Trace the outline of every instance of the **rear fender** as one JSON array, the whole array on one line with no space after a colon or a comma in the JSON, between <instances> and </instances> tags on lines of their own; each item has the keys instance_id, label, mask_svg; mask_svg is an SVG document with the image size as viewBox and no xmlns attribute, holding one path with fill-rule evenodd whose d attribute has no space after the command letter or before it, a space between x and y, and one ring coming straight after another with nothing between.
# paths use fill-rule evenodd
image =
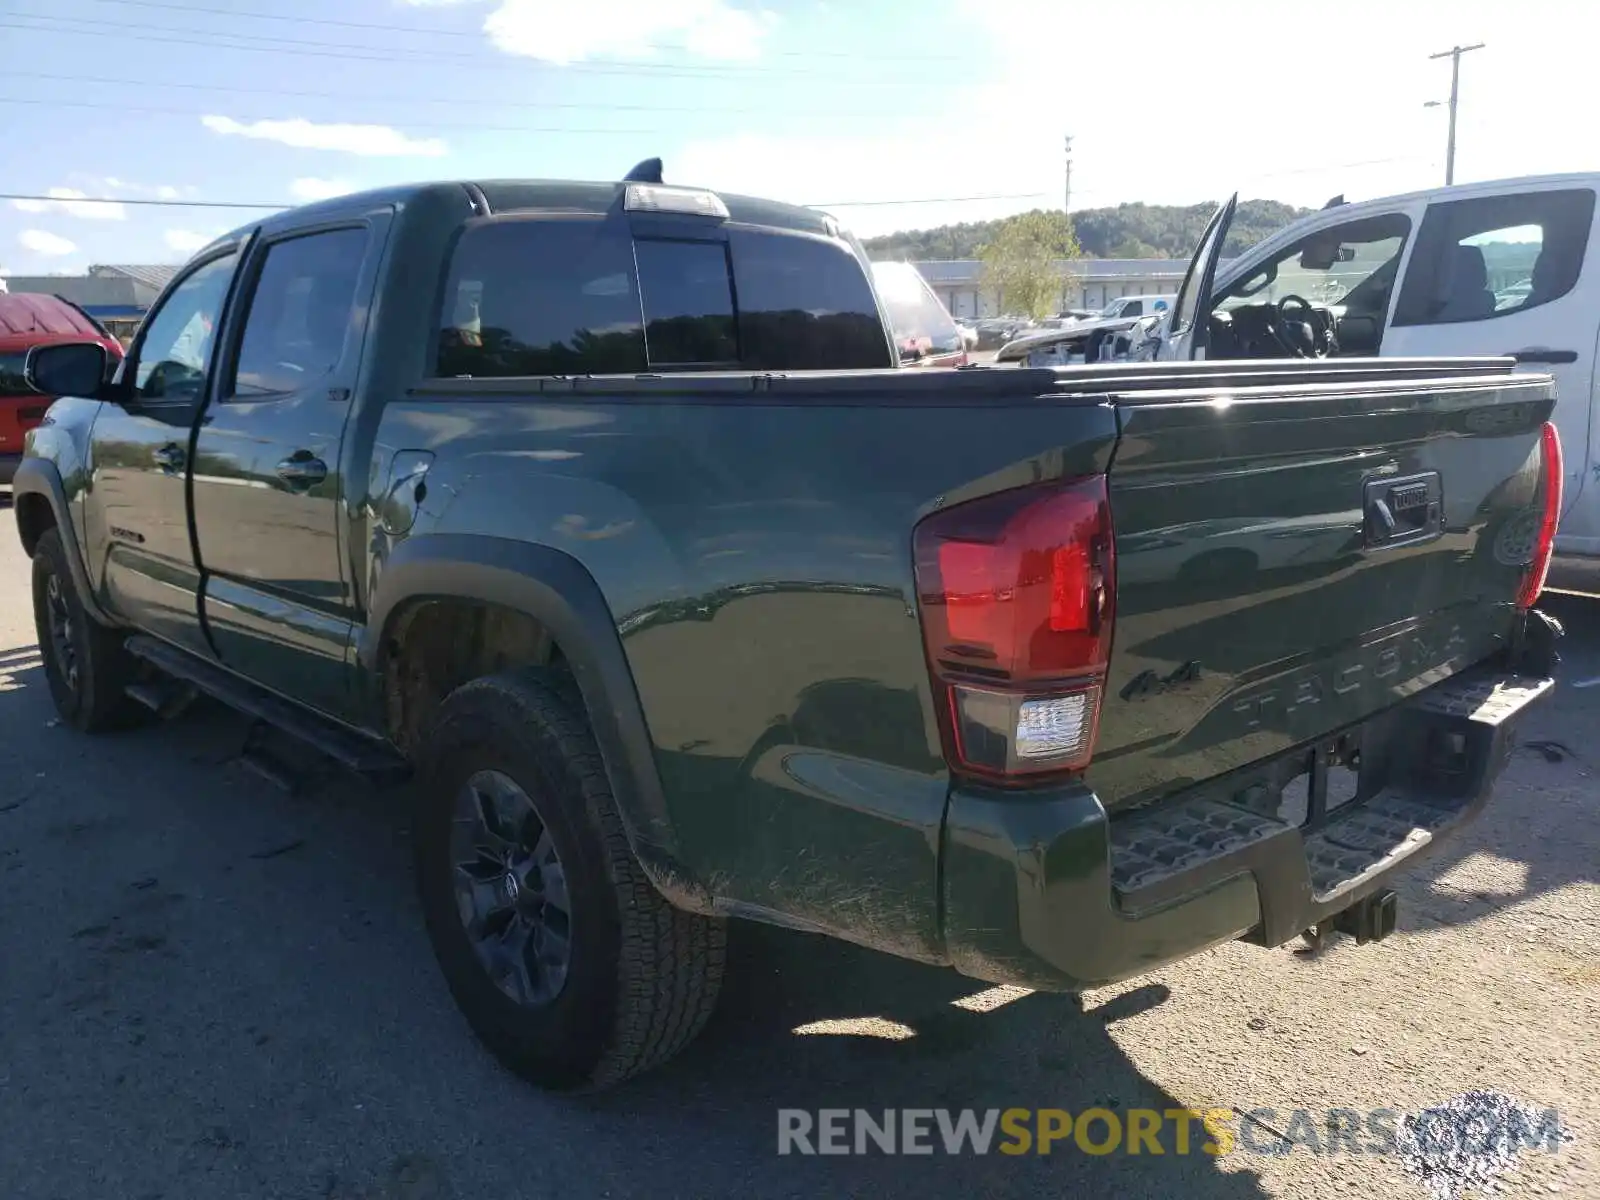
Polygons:
<instances>
[{"instance_id":1,"label":"rear fender","mask_svg":"<svg viewBox=\"0 0 1600 1200\"><path fill-rule=\"evenodd\" d=\"M683 868L638 693L610 609L593 577L574 557L548 547L484 535L430 534L402 540L384 564L357 652L362 669L373 680L382 669L382 650L407 608L422 601L452 598L493 603L527 614L547 630L572 668L632 850L658 890L674 905L692 911L711 912L711 894Z\"/></svg>"}]
</instances>

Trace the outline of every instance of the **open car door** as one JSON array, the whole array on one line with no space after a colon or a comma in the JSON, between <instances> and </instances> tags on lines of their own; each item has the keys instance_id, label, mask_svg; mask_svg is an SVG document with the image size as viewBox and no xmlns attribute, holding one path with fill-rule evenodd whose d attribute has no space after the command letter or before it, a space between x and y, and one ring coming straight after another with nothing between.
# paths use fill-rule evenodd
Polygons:
<instances>
[{"instance_id":1,"label":"open car door","mask_svg":"<svg viewBox=\"0 0 1600 1200\"><path fill-rule=\"evenodd\" d=\"M1212 294L1217 265L1237 204L1236 192L1215 213L1203 232L1173 306L1157 357L1163 360L1202 359L1206 357Z\"/></svg>"}]
</instances>

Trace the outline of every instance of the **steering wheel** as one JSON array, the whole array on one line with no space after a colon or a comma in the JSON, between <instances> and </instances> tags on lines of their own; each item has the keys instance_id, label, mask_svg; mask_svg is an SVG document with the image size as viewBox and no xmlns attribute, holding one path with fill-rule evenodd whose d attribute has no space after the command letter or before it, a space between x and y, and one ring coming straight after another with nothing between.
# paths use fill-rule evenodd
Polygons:
<instances>
[{"instance_id":1,"label":"steering wheel","mask_svg":"<svg viewBox=\"0 0 1600 1200\"><path fill-rule=\"evenodd\" d=\"M1304 298L1296 294L1288 294L1279 299L1275 307L1277 319L1270 324L1270 330L1276 340L1294 357L1308 358L1325 357L1328 352L1320 336L1314 307ZM1282 327L1290 320L1301 322L1310 327L1310 344L1292 342ZM1296 310L1295 316L1291 317L1291 310Z\"/></svg>"}]
</instances>

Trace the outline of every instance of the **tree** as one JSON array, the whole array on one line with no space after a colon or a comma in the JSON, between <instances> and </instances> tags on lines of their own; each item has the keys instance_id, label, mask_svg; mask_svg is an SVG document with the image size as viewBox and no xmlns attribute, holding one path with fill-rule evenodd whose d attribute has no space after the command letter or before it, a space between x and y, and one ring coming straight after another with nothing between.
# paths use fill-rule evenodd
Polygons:
<instances>
[{"instance_id":1,"label":"tree","mask_svg":"<svg viewBox=\"0 0 1600 1200\"><path fill-rule=\"evenodd\" d=\"M1192 253L1204 227L1216 208L1214 202L1180 207L1129 203L1112 207L1079 209L1072 216L1072 228L1085 258L1166 258L1186 260ZM980 246L994 239L1002 221L960 223L922 231L906 231L864 241L864 245L874 259L899 260L967 259L977 257ZM1224 257L1232 257L1310 211L1268 200L1241 200L1224 249Z\"/></svg>"},{"instance_id":2,"label":"tree","mask_svg":"<svg viewBox=\"0 0 1600 1200\"><path fill-rule=\"evenodd\" d=\"M993 236L978 252L983 264L983 287L995 295L1002 310L1038 318L1054 313L1061 305L1063 292L1071 276L1064 262L1079 257L1081 253L1068 217L1064 213L1036 210L1001 221Z\"/></svg>"}]
</instances>

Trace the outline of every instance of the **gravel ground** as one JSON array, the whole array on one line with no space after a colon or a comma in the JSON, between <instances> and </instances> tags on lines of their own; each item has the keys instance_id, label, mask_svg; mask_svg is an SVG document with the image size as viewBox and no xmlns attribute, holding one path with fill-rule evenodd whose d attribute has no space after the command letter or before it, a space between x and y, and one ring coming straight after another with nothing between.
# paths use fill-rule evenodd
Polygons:
<instances>
[{"instance_id":1,"label":"gravel ground","mask_svg":"<svg viewBox=\"0 0 1600 1200\"><path fill-rule=\"evenodd\" d=\"M410 891L405 830L391 797L342 783L290 798L231 764L244 728L231 714L202 709L167 727L91 742L55 725L33 643L27 569L6 515L0 514L0 1050L0 1194L9 1200L273 1197L384 1200L479 1196L907 1196L1426 1197L1398 1155L1328 1151L1327 1110L1422 1110L1478 1089L1558 1113L1573 1139L1555 1151L1523 1150L1501 1194L1600 1196L1595 1085L1600 1073L1600 816L1594 793L1600 741L1590 741L1600 690L1575 686L1600 676L1600 601L1555 599L1570 632L1563 689L1532 724L1489 813L1460 844L1413 873L1402 888L1401 933L1378 947L1336 943L1317 957L1233 945L1073 1004L1058 997L990 992L951 975L797 935L746 927L736 931L733 980L708 1035L671 1067L598 1100L549 1099L508 1077L472 1041L436 974ZM778 1157L777 1108L1090 1108L1258 1108L1248 1139L1269 1153L1186 1154L1091 1156L1065 1143L1047 1157Z\"/></svg>"}]
</instances>

